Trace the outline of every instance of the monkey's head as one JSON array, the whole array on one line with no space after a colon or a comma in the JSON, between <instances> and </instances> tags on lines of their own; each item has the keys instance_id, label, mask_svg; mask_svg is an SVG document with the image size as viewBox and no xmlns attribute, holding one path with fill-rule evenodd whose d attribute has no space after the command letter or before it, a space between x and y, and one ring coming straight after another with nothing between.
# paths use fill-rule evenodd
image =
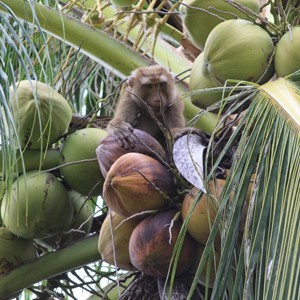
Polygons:
<instances>
[{"instance_id":1,"label":"monkey's head","mask_svg":"<svg viewBox=\"0 0 300 300\"><path fill-rule=\"evenodd\" d=\"M128 84L127 91L131 93L136 102L141 106L141 104L150 107L154 114L160 115L161 110L165 111L166 107L170 104L176 99L177 93L174 81L174 78L172 74L162 67L157 65L136 69L131 75L128 80Z\"/></svg>"}]
</instances>

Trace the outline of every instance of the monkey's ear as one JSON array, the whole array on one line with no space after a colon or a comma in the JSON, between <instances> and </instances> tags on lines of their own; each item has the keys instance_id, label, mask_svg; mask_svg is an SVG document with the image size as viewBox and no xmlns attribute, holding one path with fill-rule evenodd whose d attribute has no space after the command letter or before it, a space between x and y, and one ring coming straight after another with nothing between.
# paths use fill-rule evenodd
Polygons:
<instances>
[{"instance_id":1,"label":"monkey's ear","mask_svg":"<svg viewBox=\"0 0 300 300\"><path fill-rule=\"evenodd\" d=\"M135 82L135 78L136 79L134 74L132 74L128 79L128 85L132 88Z\"/></svg>"}]
</instances>

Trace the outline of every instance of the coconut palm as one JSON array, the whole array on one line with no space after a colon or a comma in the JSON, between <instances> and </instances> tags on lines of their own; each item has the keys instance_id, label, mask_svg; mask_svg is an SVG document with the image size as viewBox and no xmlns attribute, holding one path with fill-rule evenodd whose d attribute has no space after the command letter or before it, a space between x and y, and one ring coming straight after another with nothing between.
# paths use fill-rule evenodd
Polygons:
<instances>
[{"instance_id":1,"label":"coconut palm","mask_svg":"<svg viewBox=\"0 0 300 300\"><path fill-rule=\"evenodd\" d=\"M205 185L216 175L230 152L235 155L230 164L230 171L226 172L226 182L218 200L217 212L211 226L211 231L190 281L183 284L175 276L176 265L188 226L188 217L183 223L172 258L167 280L155 280L139 273L118 270L102 261L97 247L99 230L108 210L98 197L88 197L93 204L95 215L90 235L85 238L57 250L36 241L39 251L39 259L21 266L0 277L0 298L13 297L25 288L24 295L30 299L34 292L41 299L47 296L79 298L76 288L80 287L97 299L118 299L128 285L123 299L136 293L135 297L141 299L137 286L146 287L144 293L151 291L150 300L156 295L170 297L177 292L184 298L223 299L298 299L300 294L300 133L300 71L278 78L274 77L259 83L227 77L225 82L192 91L188 91L189 75L194 61L200 51L183 33L182 25L183 15L178 13L181 7L191 8L193 1L172 2L166 1L115 1L94 0L52 1L0 0L1 44L0 93L1 112L0 116L1 148L1 197L9 190L18 173L27 173L29 160L33 168L58 172L58 157L56 152L50 155L47 147L28 160L25 153L19 151L20 141L15 142L18 130L11 103L12 94L20 80L36 80L46 83L60 93L72 107L73 117L67 133L60 137L64 139L77 129L94 126L104 128L113 113L122 81L135 69L155 62L171 70L180 81L177 85L185 102L185 116L189 124L203 131L211 137L204 163L206 171ZM291 26L299 25L298 1L271 1L272 22L268 21L256 11L236 2L224 0L229 5L246 15L248 20L255 22L269 34L275 46ZM217 92L219 98L204 109L194 105L191 99L202 94L207 96ZM201 196L200 191L189 212L190 217ZM268 74L275 55L274 50L267 63ZM214 243L220 233L221 246L215 251ZM217 10L206 14L215 17ZM212 284L208 284L212 273L214 278ZM57 139L56 148L60 147L61 140Z\"/></svg>"}]
</instances>

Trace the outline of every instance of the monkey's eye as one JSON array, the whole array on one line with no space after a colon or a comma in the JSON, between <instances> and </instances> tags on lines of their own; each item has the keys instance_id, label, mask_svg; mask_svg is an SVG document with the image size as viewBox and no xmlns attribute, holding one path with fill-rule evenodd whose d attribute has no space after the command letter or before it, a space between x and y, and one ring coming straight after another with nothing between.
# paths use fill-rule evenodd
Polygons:
<instances>
[{"instance_id":1,"label":"monkey's eye","mask_svg":"<svg viewBox=\"0 0 300 300\"><path fill-rule=\"evenodd\" d=\"M154 85L155 84L150 84L152 83L148 84L144 84L144 87L148 89L153 89Z\"/></svg>"},{"instance_id":2,"label":"monkey's eye","mask_svg":"<svg viewBox=\"0 0 300 300\"><path fill-rule=\"evenodd\" d=\"M166 82L160 82L159 84L159 88L164 89L166 88L167 84Z\"/></svg>"}]
</instances>

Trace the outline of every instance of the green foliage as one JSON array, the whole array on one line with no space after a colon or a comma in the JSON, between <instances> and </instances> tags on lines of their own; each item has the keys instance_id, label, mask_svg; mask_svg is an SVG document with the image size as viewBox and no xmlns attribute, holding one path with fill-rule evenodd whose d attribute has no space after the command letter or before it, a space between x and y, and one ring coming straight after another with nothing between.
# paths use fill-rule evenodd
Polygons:
<instances>
[{"instance_id":1,"label":"green foliage","mask_svg":"<svg viewBox=\"0 0 300 300\"><path fill-rule=\"evenodd\" d=\"M105 126L106 122L113 113L121 81L136 67L144 66L153 61L171 69L183 82L178 84L186 104L185 115L190 124L215 136L219 134L225 121L231 114L238 114L233 122L235 129L220 155L215 160L211 172L207 174L207 179L214 175L225 152L239 141L236 155L225 187L221 196L218 212L187 298L191 298L198 285L198 279L208 260L215 261L213 244L217 231L221 231L222 240L221 257L218 267L215 262L212 267L217 274L213 289L204 288L203 294L206 299L296 299L300 292L299 287L300 252L299 241L300 220L299 177L300 154L299 141L299 111L291 114L255 83L237 82L233 93L231 87L225 86L230 95L207 110L228 107L227 112L220 117L191 105L185 83L188 83L188 70L192 65L177 49L181 44L183 36L175 17L168 25L166 15L157 13L162 7L154 8L154 3L139 2L138 6L118 11L107 2L95 0L55 1L1 0L0 6L0 38L0 121L1 179L4 187L8 190L18 174L26 172L26 158L12 141L17 132L12 116L9 87L15 87L17 81L25 79L39 80L48 84L65 97L71 105L76 122L69 129L68 134L80 126ZM25 265L0 278L0 299L27 287L24 294L26 299L51 295L76 299L76 288L80 288L103 299L112 294L117 298L121 289L125 288L130 280L119 275L124 273L102 262L97 249L97 234L106 213L102 200L93 198L95 214L93 236L58 251L51 251L39 246L40 258L32 264ZM288 1L285 13L281 1L271 1L274 23L259 18L275 43L288 29L288 23L293 25L299 23L299 13L295 8L296 0ZM175 281L175 268L186 229L185 222L176 246L168 278L171 288ZM239 232L240 220L250 183L254 185L248 208L245 227ZM299 81L300 72L296 73L287 78L296 84L295 92L300 94ZM243 107L250 104L245 114L239 114ZM57 163L50 165L53 172L57 172ZM168 13L178 12L178 3ZM41 151L39 161L43 160L47 155ZM58 141L53 147L59 148L62 141ZM206 166L212 164L206 156ZM221 87L216 90L221 93L225 89ZM214 92L203 90L198 93ZM231 86L236 82L228 80ZM234 187L234 197L230 196ZM210 143L207 153L212 149Z\"/></svg>"}]
</instances>

